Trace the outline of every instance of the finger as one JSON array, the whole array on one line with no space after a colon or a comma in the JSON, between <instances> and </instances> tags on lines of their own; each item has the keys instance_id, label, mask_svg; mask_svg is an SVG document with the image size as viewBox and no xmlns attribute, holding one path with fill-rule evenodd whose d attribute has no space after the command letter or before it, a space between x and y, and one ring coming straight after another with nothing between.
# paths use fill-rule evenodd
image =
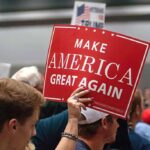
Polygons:
<instances>
[{"instance_id":1,"label":"finger","mask_svg":"<svg viewBox=\"0 0 150 150\"><path fill-rule=\"evenodd\" d=\"M75 95L75 94L80 92L84 90L84 87L80 87L78 88L72 92L71 96Z\"/></svg>"},{"instance_id":2,"label":"finger","mask_svg":"<svg viewBox=\"0 0 150 150\"><path fill-rule=\"evenodd\" d=\"M94 98L92 97L88 98L78 98L77 101L83 103L88 103L92 102Z\"/></svg>"},{"instance_id":3,"label":"finger","mask_svg":"<svg viewBox=\"0 0 150 150\"><path fill-rule=\"evenodd\" d=\"M89 90L85 90L80 92L74 95L79 98L84 96L88 94L89 94L90 91Z\"/></svg>"},{"instance_id":4,"label":"finger","mask_svg":"<svg viewBox=\"0 0 150 150\"><path fill-rule=\"evenodd\" d=\"M81 112L81 108L86 109L86 106L82 103L78 102L75 104L77 109L78 108L79 108Z\"/></svg>"}]
</instances>

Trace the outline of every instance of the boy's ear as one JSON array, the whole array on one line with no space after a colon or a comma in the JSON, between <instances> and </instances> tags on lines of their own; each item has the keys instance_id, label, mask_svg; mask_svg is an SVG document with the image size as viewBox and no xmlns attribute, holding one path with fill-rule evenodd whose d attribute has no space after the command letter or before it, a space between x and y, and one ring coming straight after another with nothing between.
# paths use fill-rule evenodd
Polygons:
<instances>
[{"instance_id":1,"label":"boy's ear","mask_svg":"<svg viewBox=\"0 0 150 150\"><path fill-rule=\"evenodd\" d=\"M14 118L10 120L8 124L8 126L9 132L14 133L16 132L17 126L17 119Z\"/></svg>"}]
</instances>

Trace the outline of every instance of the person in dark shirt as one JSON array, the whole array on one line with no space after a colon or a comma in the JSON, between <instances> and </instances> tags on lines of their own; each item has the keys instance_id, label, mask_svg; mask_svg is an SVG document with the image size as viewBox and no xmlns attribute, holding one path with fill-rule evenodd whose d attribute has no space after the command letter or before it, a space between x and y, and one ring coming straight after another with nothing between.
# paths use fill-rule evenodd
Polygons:
<instances>
[{"instance_id":1,"label":"person in dark shirt","mask_svg":"<svg viewBox=\"0 0 150 150\"><path fill-rule=\"evenodd\" d=\"M87 110L81 110L81 115L79 123L79 140L77 140L76 149L77 150L103 150L105 144L108 143L115 141L116 137L117 129L119 126L118 122L117 121L118 118L114 116L89 108L85 109Z\"/></svg>"},{"instance_id":2,"label":"person in dark shirt","mask_svg":"<svg viewBox=\"0 0 150 150\"><path fill-rule=\"evenodd\" d=\"M61 138L61 134L63 131L67 123L68 119L68 112L67 110L60 113L47 118L42 119L37 122L36 127L36 136L34 136L32 140L35 145L36 149L37 150L54 150L58 143Z\"/></svg>"}]
</instances>

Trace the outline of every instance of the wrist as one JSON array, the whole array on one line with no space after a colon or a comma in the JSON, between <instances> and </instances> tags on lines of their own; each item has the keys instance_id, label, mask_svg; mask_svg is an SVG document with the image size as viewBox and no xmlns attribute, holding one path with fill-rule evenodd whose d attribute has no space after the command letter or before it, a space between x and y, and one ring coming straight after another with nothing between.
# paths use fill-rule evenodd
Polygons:
<instances>
[{"instance_id":1,"label":"wrist","mask_svg":"<svg viewBox=\"0 0 150 150\"><path fill-rule=\"evenodd\" d=\"M79 120L78 118L74 117L69 117L68 120L69 124L70 123L78 124Z\"/></svg>"},{"instance_id":2,"label":"wrist","mask_svg":"<svg viewBox=\"0 0 150 150\"><path fill-rule=\"evenodd\" d=\"M61 135L61 136L69 139L75 141L78 139L78 136L67 132L63 132Z\"/></svg>"}]
</instances>

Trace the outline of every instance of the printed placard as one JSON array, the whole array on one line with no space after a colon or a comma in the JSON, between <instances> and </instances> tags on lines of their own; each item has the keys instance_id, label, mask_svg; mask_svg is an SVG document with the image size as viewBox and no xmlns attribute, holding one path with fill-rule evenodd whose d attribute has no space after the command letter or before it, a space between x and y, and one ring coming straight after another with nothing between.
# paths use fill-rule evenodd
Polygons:
<instances>
[{"instance_id":1,"label":"printed placard","mask_svg":"<svg viewBox=\"0 0 150 150\"><path fill-rule=\"evenodd\" d=\"M127 116L127 112L131 103L132 98L138 82L149 48L149 43L130 37L117 33L101 29L94 28L90 27L79 26L65 25L56 25L54 27L49 48L46 69L44 89L44 95L47 99L57 101L66 101L72 92L74 90L78 87L83 86L87 88L91 91L89 96L94 97L94 101L91 107L104 112L112 114L124 118Z\"/></svg>"},{"instance_id":2,"label":"printed placard","mask_svg":"<svg viewBox=\"0 0 150 150\"><path fill-rule=\"evenodd\" d=\"M102 28L104 27L105 19L105 10L106 6L105 3L99 3L89 2L75 1L74 6L73 14L71 24L74 25L80 25L85 26L98 28Z\"/></svg>"},{"instance_id":3,"label":"printed placard","mask_svg":"<svg viewBox=\"0 0 150 150\"><path fill-rule=\"evenodd\" d=\"M10 70L11 68L11 64L7 63L0 62L0 78L7 77L9 77Z\"/></svg>"}]
</instances>

